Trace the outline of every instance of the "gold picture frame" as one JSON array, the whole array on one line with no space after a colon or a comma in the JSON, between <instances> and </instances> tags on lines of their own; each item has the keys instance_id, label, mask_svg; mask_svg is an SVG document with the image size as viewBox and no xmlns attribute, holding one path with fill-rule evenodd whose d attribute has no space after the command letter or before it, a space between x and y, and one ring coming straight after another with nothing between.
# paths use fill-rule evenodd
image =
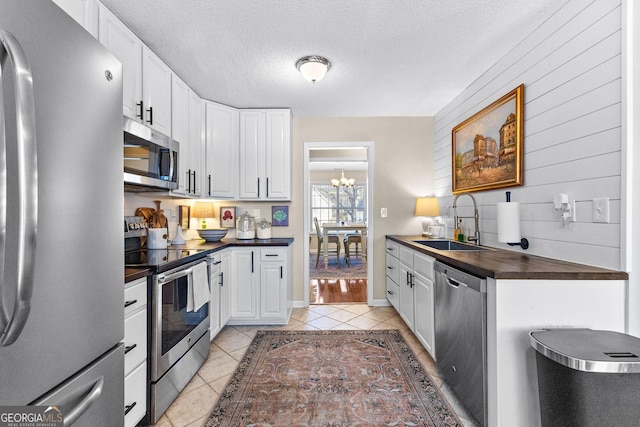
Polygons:
<instances>
[{"instance_id":1,"label":"gold picture frame","mask_svg":"<svg viewBox=\"0 0 640 427\"><path fill-rule=\"evenodd\" d=\"M452 129L452 194L466 192L488 190L513 186L523 185L523 99L524 85L522 84Z\"/></svg>"}]
</instances>

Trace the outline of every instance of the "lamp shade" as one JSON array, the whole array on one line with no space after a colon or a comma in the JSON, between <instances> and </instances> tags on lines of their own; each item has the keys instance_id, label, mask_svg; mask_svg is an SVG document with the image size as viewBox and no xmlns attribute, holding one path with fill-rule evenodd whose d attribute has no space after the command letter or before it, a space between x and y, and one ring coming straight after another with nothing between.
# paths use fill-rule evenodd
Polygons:
<instances>
[{"instance_id":1,"label":"lamp shade","mask_svg":"<svg viewBox=\"0 0 640 427\"><path fill-rule=\"evenodd\" d=\"M438 200L436 197L424 197L416 199L415 216L435 217L440 215Z\"/></svg>"},{"instance_id":2,"label":"lamp shade","mask_svg":"<svg viewBox=\"0 0 640 427\"><path fill-rule=\"evenodd\" d=\"M194 208L192 216L196 218L215 218L214 209L214 202L196 202Z\"/></svg>"},{"instance_id":3,"label":"lamp shade","mask_svg":"<svg viewBox=\"0 0 640 427\"><path fill-rule=\"evenodd\" d=\"M319 56L314 55L301 58L296 62L296 67L304 78L313 83L322 80L331 67L330 62L326 58Z\"/></svg>"}]
</instances>

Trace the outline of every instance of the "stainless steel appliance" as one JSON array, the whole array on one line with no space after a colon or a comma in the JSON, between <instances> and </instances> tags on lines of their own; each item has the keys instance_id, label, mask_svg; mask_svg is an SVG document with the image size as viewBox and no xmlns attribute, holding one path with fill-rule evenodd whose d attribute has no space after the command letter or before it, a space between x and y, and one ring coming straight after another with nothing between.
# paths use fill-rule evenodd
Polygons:
<instances>
[{"instance_id":1,"label":"stainless steel appliance","mask_svg":"<svg viewBox=\"0 0 640 427\"><path fill-rule=\"evenodd\" d=\"M435 323L436 367L474 417L483 425L487 426L486 335L486 279L481 278L453 268L439 262L435 262Z\"/></svg>"},{"instance_id":2,"label":"stainless steel appliance","mask_svg":"<svg viewBox=\"0 0 640 427\"><path fill-rule=\"evenodd\" d=\"M96 40L52 2L37 0L0 0L0 52L2 87L0 94L0 141L3 153L0 157L0 274L0 406L55 405L62 409L66 425L116 426L124 423L124 382L123 321L124 288L122 264L122 139L122 65ZM73 225L90 224L90 233L72 232Z\"/></svg>"},{"instance_id":3,"label":"stainless steel appliance","mask_svg":"<svg viewBox=\"0 0 640 427\"><path fill-rule=\"evenodd\" d=\"M194 267L204 261L207 265L213 261L206 257L206 251L199 249L170 248L164 249L147 249L136 246L136 241L141 242L140 237L144 236L145 230L130 225L138 223L132 218L125 218L126 229L133 229L125 234L125 245L129 250L125 254L125 265L129 267L147 267L153 269L151 296L151 313L149 325L151 338L150 353L151 368L149 382L150 391L149 422L155 423L205 362L208 358L210 349L209 330L210 322L208 301L197 310L189 311L187 307L190 286L194 286Z\"/></svg>"},{"instance_id":4,"label":"stainless steel appliance","mask_svg":"<svg viewBox=\"0 0 640 427\"><path fill-rule=\"evenodd\" d=\"M130 191L147 191L151 189L168 190L178 188L178 158L179 144L171 138L125 116L123 120L124 134L124 179L126 189Z\"/></svg>"}]
</instances>

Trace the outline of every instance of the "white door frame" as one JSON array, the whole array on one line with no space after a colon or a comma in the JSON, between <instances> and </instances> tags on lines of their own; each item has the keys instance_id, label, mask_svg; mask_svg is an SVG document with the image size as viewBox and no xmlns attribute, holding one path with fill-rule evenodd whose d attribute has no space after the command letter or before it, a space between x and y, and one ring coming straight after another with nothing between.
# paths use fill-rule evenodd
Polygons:
<instances>
[{"instance_id":1,"label":"white door frame","mask_svg":"<svg viewBox=\"0 0 640 427\"><path fill-rule=\"evenodd\" d=\"M365 148L367 151L367 222L368 226L367 231L366 247L367 259L367 304L373 307L373 289L374 287L372 271L372 261L373 257L372 244L374 240L373 203L373 173L374 145L373 141L367 141L363 142L304 142L304 201L304 237L303 241L304 245L304 291L303 295L305 308L309 306L310 292L309 251L310 250L309 239L311 232L308 219L310 216L310 189L309 166L310 150L315 149L351 148L349 147Z\"/></svg>"}]
</instances>

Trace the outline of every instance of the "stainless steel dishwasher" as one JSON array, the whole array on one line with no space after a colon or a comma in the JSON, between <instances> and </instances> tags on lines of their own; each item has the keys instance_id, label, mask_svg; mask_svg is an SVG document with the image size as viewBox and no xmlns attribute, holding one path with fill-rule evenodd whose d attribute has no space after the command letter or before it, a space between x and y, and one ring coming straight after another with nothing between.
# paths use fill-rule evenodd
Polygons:
<instances>
[{"instance_id":1,"label":"stainless steel dishwasher","mask_svg":"<svg viewBox=\"0 0 640 427\"><path fill-rule=\"evenodd\" d=\"M487 426L486 335L486 279L458 270L439 262L435 262L435 332L436 366L438 370L469 411L481 425Z\"/></svg>"}]
</instances>

